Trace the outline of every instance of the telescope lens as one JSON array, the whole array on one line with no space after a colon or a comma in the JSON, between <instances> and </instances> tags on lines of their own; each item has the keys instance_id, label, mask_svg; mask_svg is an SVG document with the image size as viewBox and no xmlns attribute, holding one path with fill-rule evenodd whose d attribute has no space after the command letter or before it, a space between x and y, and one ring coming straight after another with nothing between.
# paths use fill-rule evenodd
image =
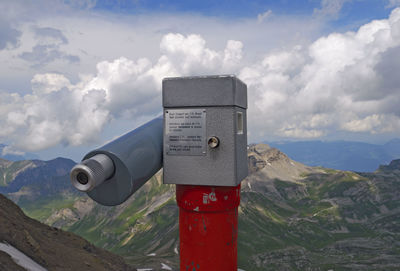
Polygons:
<instances>
[{"instance_id":1,"label":"telescope lens","mask_svg":"<svg viewBox=\"0 0 400 271\"><path fill-rule=\"evenodd\" d=\"M88 177L85 173L81 172L80 171L77 175L77 177L76 177L78 182L83 185L84 185L88 183Z\"/></svg>"},{"instance_id":2,"label":"telescope lens","mask_svg":"<svg viewBox=\"0 0 400 271\"><path fill-rule=\"evenodd\" d=\"M84 160L80 163L74 166L71 170L70 176L72 185L79 190L86 192L90 191L94 188L102 183L113 175L114 170L114 166L113 161L106 155L102 154L98 154L90 158Z\"/></svg>"}]
</instances>

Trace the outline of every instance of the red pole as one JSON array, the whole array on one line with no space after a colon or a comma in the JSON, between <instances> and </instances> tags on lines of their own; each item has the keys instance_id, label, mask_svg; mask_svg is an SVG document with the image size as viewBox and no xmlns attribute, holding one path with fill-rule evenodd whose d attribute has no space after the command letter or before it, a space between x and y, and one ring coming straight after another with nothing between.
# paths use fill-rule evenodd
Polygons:
<instances>
[{"instance_id":1,"label":"red pole","mask_svg":"<svg viewBox=\"0 0 400 271\"><path fill-rule=\"evenodd\" d=\"M179 209L180 263L180 271L237 271L237 244L238 222L238 208L240 201L240 184L235 187L209 186L176 185L176 196Z\"/></svg>"}]
</instances>

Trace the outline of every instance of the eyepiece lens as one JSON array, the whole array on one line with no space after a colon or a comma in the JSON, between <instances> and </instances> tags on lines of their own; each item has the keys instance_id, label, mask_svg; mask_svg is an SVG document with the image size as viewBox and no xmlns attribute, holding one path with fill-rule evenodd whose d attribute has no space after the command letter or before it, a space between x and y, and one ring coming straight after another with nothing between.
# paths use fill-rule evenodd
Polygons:
<instances>
[{"instance_id":1,"label":"eyepiece lens","mask_svg":"<svg viewBox=\"0 0 400 271\"><path fill-rule=\"evenodd\" d=\"M76 177L78 182L83 185L86 185L88 182L88 177L85 173L81 172L80 171L77 175L77 177Z\"/></svg>"}]
</instances>

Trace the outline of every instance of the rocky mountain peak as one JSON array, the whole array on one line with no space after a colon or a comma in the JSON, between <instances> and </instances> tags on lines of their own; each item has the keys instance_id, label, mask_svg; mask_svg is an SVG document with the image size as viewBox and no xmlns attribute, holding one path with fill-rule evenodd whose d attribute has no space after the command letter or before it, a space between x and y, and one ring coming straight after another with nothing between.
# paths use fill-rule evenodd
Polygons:
<instances>
[{"instance_id":1,"label":"rocky mountain peak","mask_svg":"<svg viewBox=\"0 0 400 271\"><path fill-rule=\"evenodd\" d=\"M262 157L266 161L272 163L270 162L281 161L290 162L290 158L279 150L275 148L270 147L268 144L258 144L254 145L251 145L248 150L254 152Z\"/></svg>"},{"instance_id":2,"label":"rocky mountain peak","mask_svg":"<svg viewBox=\"0 0 400 271\"><path fill-rule=\"evenodd\" d=\"M271 149L273 149L267 144L262 143L258 144L253 144L249 146L249 150L254 151L260 154L267 152Z\"/></svg>"},{"instance_id":3,"label":"rocky mountain peak","mask_svg":"<svg viewBox=\"0 0 400 271\"><path fill-rule=\"evenodd\" d=\"M265 168L266 167L270 169L285 165L290 167L295 165L295 162L291 160L288 156L277 149L273 148L266 144L255 144L249 146L248 153L248 159L249 173L253 173Z\"/></svg>"},{"instance_id":4,"label":"rocky mountain peak","mask_svg":"<svg viewBox=\"0 0 400 271\"><path fill-rule=\"evenodd\" d=\"M267 180L278 179L289 181L296 181L302 179L302 174L311 172L316 170L291 159L285 154L277 149L273 148L266 144L255 144L248 147L248 161L249 175L255 175L246 179L251 183L253 183L257 180L264 182Z\"/></svg>"}]
</instances>

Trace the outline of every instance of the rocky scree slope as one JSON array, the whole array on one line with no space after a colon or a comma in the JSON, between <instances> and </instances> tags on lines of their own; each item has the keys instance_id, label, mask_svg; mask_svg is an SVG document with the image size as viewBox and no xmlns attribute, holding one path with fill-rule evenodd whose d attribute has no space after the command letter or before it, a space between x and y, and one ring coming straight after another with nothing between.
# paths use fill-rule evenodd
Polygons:
<instances>
[{"instance_id":1,"label":"rocky scree slope","mask_svg":"<svg viewBox=\"0 0 400 271\"><path fill-rule=\"evenodd\" d=\"M135 270L127 265L121 257L113 254L103 249L96 247L82 238L72 233L66 232L56 228L45 225L24 215L20 208L11 201L2 195L0 195L0 242L9 244L13 246L42 266L49 270L126 270ZM0 252L0 270L24 270L13 261L7 253Z\"/></svg>"}]
</instances>

